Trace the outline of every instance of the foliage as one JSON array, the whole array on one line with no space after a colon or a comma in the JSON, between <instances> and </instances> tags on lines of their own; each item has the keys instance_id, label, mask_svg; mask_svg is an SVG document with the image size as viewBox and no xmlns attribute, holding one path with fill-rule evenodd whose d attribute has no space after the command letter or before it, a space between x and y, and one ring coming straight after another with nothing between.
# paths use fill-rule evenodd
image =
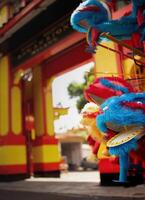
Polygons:
<instances>
[{"instance_id":1,"label":"foliage","mask_svg":"<svg viewBox=\"0 0 145 200\"><path fill-rule=\"evenodd\" d=\"M78 110L79 113L81 110L87 102L84 97L83 92L84 94L84 89L91 83L92 83L95 77L94 72L94 68L91 68L89 72L84 74L84 81L82 83L74 82L70 83L67 89L68 91L68 95L69 93L70 98L74 98L78 99L76 101L76 106Z\"/></svg>"}]
</instances>

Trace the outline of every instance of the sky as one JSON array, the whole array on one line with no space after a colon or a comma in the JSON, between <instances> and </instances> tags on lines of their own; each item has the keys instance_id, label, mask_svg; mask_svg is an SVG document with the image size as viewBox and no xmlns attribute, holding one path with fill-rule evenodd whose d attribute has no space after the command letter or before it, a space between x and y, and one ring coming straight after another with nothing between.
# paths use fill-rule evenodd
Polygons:
<instances>
[{"instance_id":1,"label":"sky","mask_svg":"<svg viewBox=\"0 0 145 200\"><path fill-rule=\"evenodd\" d=\"M72 82L80 82L80 83L84 82L84 79L83 78L85 73L90 71L88 70L93 67L94 63L92 62L89 63L84 65L76 69L66 73L56 78L53 82L52 86L53 102L53 106L56 107L69 107L68 115L62 116L58 119L60 120L55 120L54 124L55 132L58 133L63 133L70 129L74 128L72 127L77 127L79 126L80 116L78 113L76 106L76 99L71 99L68 94L67 89L68 85Z\"/></svg>"}]
</instances>

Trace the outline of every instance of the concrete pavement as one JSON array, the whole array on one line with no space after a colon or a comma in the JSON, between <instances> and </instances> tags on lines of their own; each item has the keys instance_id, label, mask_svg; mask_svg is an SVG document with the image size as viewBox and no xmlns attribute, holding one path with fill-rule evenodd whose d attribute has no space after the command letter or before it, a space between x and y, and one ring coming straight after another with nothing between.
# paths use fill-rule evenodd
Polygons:
<instances>
[{"instance_id":1,"label":"concrete pavement","mask_svg":"<svg viewBox=\"0 0 145 200\"><path fill-rule=\"evenodd\" d=\"M145 185L137 185L139 186L124 188L126 187L107 187L99 186L99 183L94 181L95 182L89 182L92 180L88 179L88 182L82 181L76 181L80 178L77 174L72 172L71 176L73 176L73 181L72 183L72 179L69 181L65 181L61 179L57 179L39 178L35 179L33 178L28 180L15 182L4 183L0 183L0 200L11 200L15 199L26 200L32 199L39 200L39 199L43 200L47 199L48 200L83 200L121 200L119 199L128 200L145 200ZM91 176L89 174L85 176ZM79 175L83 177L83 174Z\"/></svg>"}]
</instances>

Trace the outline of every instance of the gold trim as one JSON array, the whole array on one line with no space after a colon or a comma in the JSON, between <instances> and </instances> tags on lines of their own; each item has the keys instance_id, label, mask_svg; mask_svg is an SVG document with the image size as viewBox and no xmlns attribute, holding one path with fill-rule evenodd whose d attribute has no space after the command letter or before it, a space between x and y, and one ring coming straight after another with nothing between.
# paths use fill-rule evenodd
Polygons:
<instances>
[{"instance_id":1,"label":"gold trim","mask_svg":"<svg viewBox=\"0 0 145 200\"><path fill-rule=\"evenodd\" d=\"M132 128L123 132L120 133L116 135L107 142L107 147L113 147L118 146L127 142L138 136L142 134L144 129L142 128L144 127L138 127L140 128L135 127L137 128ZM117 138L119 139L116 141L115 141ZM119 138L120 137L122 136L122 138Z\"/></svg>"}]
</instances>

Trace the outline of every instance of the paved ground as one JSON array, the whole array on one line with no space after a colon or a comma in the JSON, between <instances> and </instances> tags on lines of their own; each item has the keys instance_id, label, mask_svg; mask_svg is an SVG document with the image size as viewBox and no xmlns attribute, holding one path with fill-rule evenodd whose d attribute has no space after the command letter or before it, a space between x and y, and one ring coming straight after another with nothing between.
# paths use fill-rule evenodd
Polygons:
<instances>
[{"instance_id":1,"label":"paved ground","mask_svg":"<svg viewBox=\"0 0 145 200\"><path fill-rule=\"evenodd\" d=\"M45 200L82 200L119 200L121 199L126 200L145 200L145 185L137 185L139 186L124 188L126 187L105 187L99 186L99 181L95 178L99 175L95 172L89 172L83 173L85 172L78 173L72 172L67 175L62 173L62 177L59 179L37 178L33 178L25 181L12 182L8 183L0 183L0 200L18 200L16 199L25 200L40 200L38 199ZM95 180L92 183L91 180Z\"/></svg>"},{"instance_id":2,"label":"paved ground","mask_svg":"<svg viewBox=\"0 0 145 200\"><path fill-rule=\"evenodd\" d=\"M89 182L98 183L99 185L100 179L99 172L97 171L83 171L81 172L63 172L61 173L61 177L59 178L35 178L31 177L33 178L26 180L29 181L36 181L34 182L40 181L45 182L43 181L48 182L48 181L55 182L59 182L57 181L62 182Z\"/></svg>"}]
</instances>

